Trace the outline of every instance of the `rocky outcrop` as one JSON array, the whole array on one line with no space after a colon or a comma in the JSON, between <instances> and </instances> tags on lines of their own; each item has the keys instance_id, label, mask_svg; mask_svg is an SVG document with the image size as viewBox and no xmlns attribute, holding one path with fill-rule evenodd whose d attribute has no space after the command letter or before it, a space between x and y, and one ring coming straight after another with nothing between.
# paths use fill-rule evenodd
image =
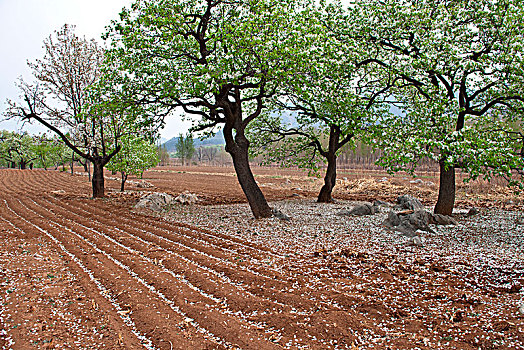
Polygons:
<instances>
[{"instance_id":1,"label":"rocky outcrop","mask_svg":"<svg viewBox=\"0 0 524 350\"><path fill-rule=\"evenodd\" d=\"M176 201L184 205L190 205L194 204L198 202L198 198L197 195L193 194L188 191L185 191L175 198L175 202Z\"/></svg>"},{"instance_id":2,"label":"rocky outcrop","mask_svg":"<svg viewBox=\"0 0 524 350\"><path fill-rule=\"evenodd\" d=\"M415 211L424 209L423 205L418 199L413 197L409 195L402 195L397 198L397 204L394 209L403 210L411 210Z\"/></svg>"},{"instance_id":3,"label":"rocky outcrop","mask_svg":"<svg viewBox=\"0 0 524 350\"><path fill-rule=\"evenodd\" d=\"M338 213L337 215L342 216L358 216L371 215L375 214L379 212L379 210L378 206L373 205L366 203L365 204L359 205L355 207L350 210L344 210Z\"/></svg>"},{"instance_id":4,"label":"rocky outcrop","mask_svg":"<svg viewBox=\"0 0 524 350\"><path fill-rule=\"evenodd\" d=\"M135 206L135 208L142 209L147 209L155 211L162 211L174 201L173 196L165 193L156 192L150 193L143 196Z\"/></svg>"},{"instance_id":5,"label":"rocky outcrop","mask_svg":"<svg viewBox=\"0 0 524 350\"><path fill-rule=\"evenodd\" d=\"M383 223L384 226L395 230L409 237L413 237L417 235L416 231L425 231L431 233L435 232L430 228L429 224L438 225L456 225L457 221L453 218L448 216L437 214L433 214L427 211L423 210L412 211L411 209L397 213L390 211L387 218Z\"/></svg>"}]
</instances>

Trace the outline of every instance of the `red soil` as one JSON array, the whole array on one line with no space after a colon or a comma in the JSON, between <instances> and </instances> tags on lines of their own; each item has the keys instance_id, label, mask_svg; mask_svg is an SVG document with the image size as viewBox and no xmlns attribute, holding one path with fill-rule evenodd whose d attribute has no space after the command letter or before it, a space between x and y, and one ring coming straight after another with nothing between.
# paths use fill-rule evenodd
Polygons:
<instances>
[{"instance_id":1,"label":"red soil","mask_svg":"<svg viewBox=\"0 0 524 350\"><path fill-rule=\"evenodd\" d=\"M89 198L90 188L86 178L52 171L0 170L0 259L1 297L0 328L6 331L0 337L0 346L21 349L41 348L160 349L223 349L340 348L359 349L369 335L382 340L365 348L383 349L420 348L495 349L497 337L510 337L524 342L522 332L523 322L508 309L499 325L500 331L482 328L481 314L493 298L500 296L491 290L478 290L464 281L460 273L434 267L422 276L417 264L406 266L387 256L372 257L351 253L317 259L281 256L263 247L197 227L163 221L159 218L131 212L128 201ZM232 176L180 173L174 172L149 172L146 179L155 184L157 190L175 193L185 190L196 192L209 203L244 201L239 187ZM449 303L450 314L436 315L430 318L417 318L413 312L417 305L388 305L385 296L358 286L373 282L374 278L390 280L388 294L408 287L415 292L427 288L434 291L434 300L420 302L420 308L430 313L433 304ZM294 193L310 195L308 191L265 188L264 193L271 199L292 197ZM258 178L260 183L286 181L269 173ZM366 281L351 273L354 268L370 271ZM337 289L341 282L358 287L351 293ZM511 291L502 291L508 300L519 298ZM394 327L386 330L380 323L392 320ZM109 181L108 188L118 188L118 182ZM457 339L451 336L457 329L463 336ZM448 345L437 346L436 339ZM438 277L441 282L434 284L432 280Z\"/></svg>"}]
</instances>

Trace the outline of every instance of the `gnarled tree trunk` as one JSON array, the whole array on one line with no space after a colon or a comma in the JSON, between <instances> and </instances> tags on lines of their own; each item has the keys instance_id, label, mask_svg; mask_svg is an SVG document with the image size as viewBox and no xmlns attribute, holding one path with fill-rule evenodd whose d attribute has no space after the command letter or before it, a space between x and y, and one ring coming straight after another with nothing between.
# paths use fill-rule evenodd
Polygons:
<instances>
[{"instance_id":1,"label":"gnarled tree trunk","mask_svg":"<svg viewBox=\"0 0 524 350\"><path fill-rule=\"evenodd\" d=\"M103 167L104 167L103 157L98 157L93 159L92 164L93 162L92 188L93 192L93 198L101 198L105 196Z\"/></svg>"},{"instance_id":2,"label":"gnarled tree trunk","mask_svg":"<svg viewBox=\"0 0 524 350\"><path fill-rule=\"evenodd\" d=\"M226 142L226 151L231 155L238 180L245 195L255 218L265 218L273 216L272 211L267 202L262 192L256 182L250 167L248 154L249 142L243 134L237 132L233 142L232 130L229 130L229 135L225 136Z\"/></svg>"},{"instance_id":3,"label":"gnarled tree trunk","mask_svg":"<svg viewBox=\"0 0 524 350\"><path fill-rule=\"evenodd\" d=\"M126 181L128 177L128 174L125 172L121 172L121 192L124 192L125 184Z\"/></svg>"},{"instance_id":4,"label":"gnarled tree trunk","mask_svg":"<svg viewBox=\"0 0 524 350\"><path fill-rule=\"evenodd\" d=\"M317 202L322 203L328 203L333 202L332 193L333 189L336 184L336 156L337 155L333 154L327 157L328 161L328 165L324 179L324 184L321 189L317 198Z\"/></svg>"},{"instance_id":5,"label":"gnarled tree trunk","mask_svg":"<svg viewBox=\"0 0 524 350\"><path fill-rule=\"evenodd\" d=\"M341 131L340 127L336 125L332 125L330 128L329 142L327 151L323 151L320 145L317 145L318 150L322 156L326 158L328 164L324 180L324 184L317 198L317 202L324 203L333 203L332 192L336 184L336 166L337 156L336 152L354 136L349 134L341 143L340 140Z\"/></svg>"},{"instance_id":6,"label":"gnarled tree trunk","mask_svg":"<svg viewBox=\"0 0 524 350\"><path fill-rule=\"evenodd\" d=\"M451 215L454 207L455 197L455 167L450 167L446 168L443 160L441 160L439 166L440 164L440 181L438 199L434 209L434 213L438 214L447 215Z\"/></svg>"}]
</instances>

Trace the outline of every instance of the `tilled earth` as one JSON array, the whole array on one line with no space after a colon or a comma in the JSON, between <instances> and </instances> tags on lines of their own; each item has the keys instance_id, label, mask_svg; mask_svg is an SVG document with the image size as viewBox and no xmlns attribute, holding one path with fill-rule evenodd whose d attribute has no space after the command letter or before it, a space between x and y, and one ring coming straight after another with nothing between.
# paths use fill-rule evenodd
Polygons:
<instances>
[{"instance_id":1,"label":"tilled earth","mask_svg":"<svg viewBox=\"0 0 524 350\"><path fill-rule=\"evenodd\" d=\"M286 229L279 222L258 220L249 228L230 220L227 227L214 227L202 221L181 220L171 221L130 210L133 196L112 196L108 199L90 199L87 178L52 171L0 170L0 347L18 349L45 348L70 349L275 349L290 348L335 349L524 349L524 318L516 309L522 300L523 264L488 269L488 273L471 268L471 261L444 263L426 258L404 259L392 252L365 251L359 247L339 249L312 249L311 254L275 249L260 236L249 240L252 227L268 225L279 231ZM213 186L222 197L233 188L219 175L199 174L216 179L201 185L211 199ZM302 188L288 191L268 190L272 200L308 195ZM161 179L151 181L160 189L168 176L162 173ZM108 181L108 188L117 188L117 182ZM185 178L188 183L195 180L194 175Z\"/></svg>"}]
</instances>

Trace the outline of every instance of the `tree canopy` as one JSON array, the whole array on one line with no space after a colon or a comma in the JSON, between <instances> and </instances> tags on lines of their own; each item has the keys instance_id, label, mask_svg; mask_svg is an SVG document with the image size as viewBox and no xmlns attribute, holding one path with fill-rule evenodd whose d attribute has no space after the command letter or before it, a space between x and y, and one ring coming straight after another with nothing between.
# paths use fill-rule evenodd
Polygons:
<instances>
[{"instance_id":1,"label":"tree canopy","mask_svg":"<svg viewBox=\"0 0 524 350\"><path fill-rule=\"evenodd\" d=\"M191 133L187 133L186 136L179 134L175 147L177 155L181 160L183 166L185 160L187 164L189 164L195 152L194 141L193 137Z\"/></svg>"},{"instance_id":2,"label":"tree canopy","mask_svg":"<svg viewBox=\"0 0 524 350\"><path fill-rule=\"evenodd\" d=\"M134 175L140 178L142 178L144 171L157 165L159 161L158 153L156 145L149 140L139 136L131 135L126 135L120 139L121 150L111 159L107 165L107 170L120 172L122 177L121 187L121 191L124 191L125 183L129 175Z\"/></svg>"},{"instance_id":3,"label":"tree canopy","mask_svg":"<svg viewBox=\"0 0 524 350\"><path fill-rule=\"evenodd\" d=\"M30 135L25 132L13 132L2 130L0 133L0 165L12 168L17 167L24 170L28 167L47 168L52 166L57 167L64 164L69 155L65 146L57 137L51 138L45 134L35 135Z\"/></svg>"},{"instance_id":4,"label":"tree canopy","mask_svg":"<svg viewBox=\"0 0 524 350\"><path fill-rule=\"evenodd\" d=\"M455 185L454 168L461 168L473 177L483 174L488 177L495 175L512 177L514 169L522 169L522 156L513 139L511 127L523 106L523 53L524 41L522 20L524 13L523 2L513 0L481 1L427 1L386 2L364 1L357 6L358 26L347 33L349 37L361 37L372 47L380 47L379 54L370 61L387 68L403 80L395 96L395 104L402 109L402 114L378 120L383 126L378 136L379 146L385 153L381 163L392 170L409 169L422 157L429 157L440 163L441 170L439 199L434 211L450 215L454 201Z\"/></svg>"},{"instance_id":5,"label":"tree canopy","mask_svg":"<svg viewBox=\"0 0 524 350\"><path fill-rule=\"evenodd\" d=\"M250 170L248 159L249 142L245 136L245 129L249 123L261 115L266 99L276 94L281 83L292 72L296 53L303 48L305 26L297 21L297 12L304 10L303 2L291 0L281 1L271 0L255 1L241 0L232 2L204 0L165 0L143 1L139 0L122 12L120 21L115 22L107 35L113 44L110 56L120 70L118 83L123 85L127 101L144 108L150 116L162 118L179 109L196 119L196 130L210 130L219 125L223 125L227 151L232 157L240 184L256 217L268 217L272 213Z\"/></svg>"},{"instance_id":6,"label":"tree canopy","mask_svg":"<svg viewBox=\"0 0 524 350\"><path fill-rule=\"evenodd\" d=\"M318 197L319 202L332 202L331 192L336 182L336 163L337 155L344 146L363 133L369 132L367 127L379 117L389 113L389 97L398 77L392 76L388 69L374 62L369 62L369 57L374 57L376 50L366 50L360 39L352 37L341 37L338 32L348 31L353 23L346 20L345 12L340 4L322 4L308 14L309 48L300 53L292 76L283 83L280 93L273 100L272 113L266 113L251 124L249 136L255 147L254 154L263 153L268 161L278 161L282 164L298 165L316 172L319 167L319 160L327 163L325 181Z\"/></svg>"},{"instance_id":7,"label":"tree canopy","mask_svg":"<svg viewBox=\"0 0 524 350\"><path fill-rule=\"evenodd\" d=\"M7 117L20 119L26 122L38 122L59 136L63 143L81 157L93 162L94 168L93 181L93 197L104 197L104 189L103 166L121 149L118 140L122 136L138 130L147 131L142 128L136 111L129 111L117 102L119 85L103 83L111 76L112 68L108 65L104 65L104 51L94 40L78 37L74 32L74 26L66 25L44 40L45 54L43 58L29 63L35 80L31 83L20 81L19 86L21 95L19 101L8 100L9 106L6 112ZM109 73L102 76L102 71Z\"/></svg>"}]
</instances>

